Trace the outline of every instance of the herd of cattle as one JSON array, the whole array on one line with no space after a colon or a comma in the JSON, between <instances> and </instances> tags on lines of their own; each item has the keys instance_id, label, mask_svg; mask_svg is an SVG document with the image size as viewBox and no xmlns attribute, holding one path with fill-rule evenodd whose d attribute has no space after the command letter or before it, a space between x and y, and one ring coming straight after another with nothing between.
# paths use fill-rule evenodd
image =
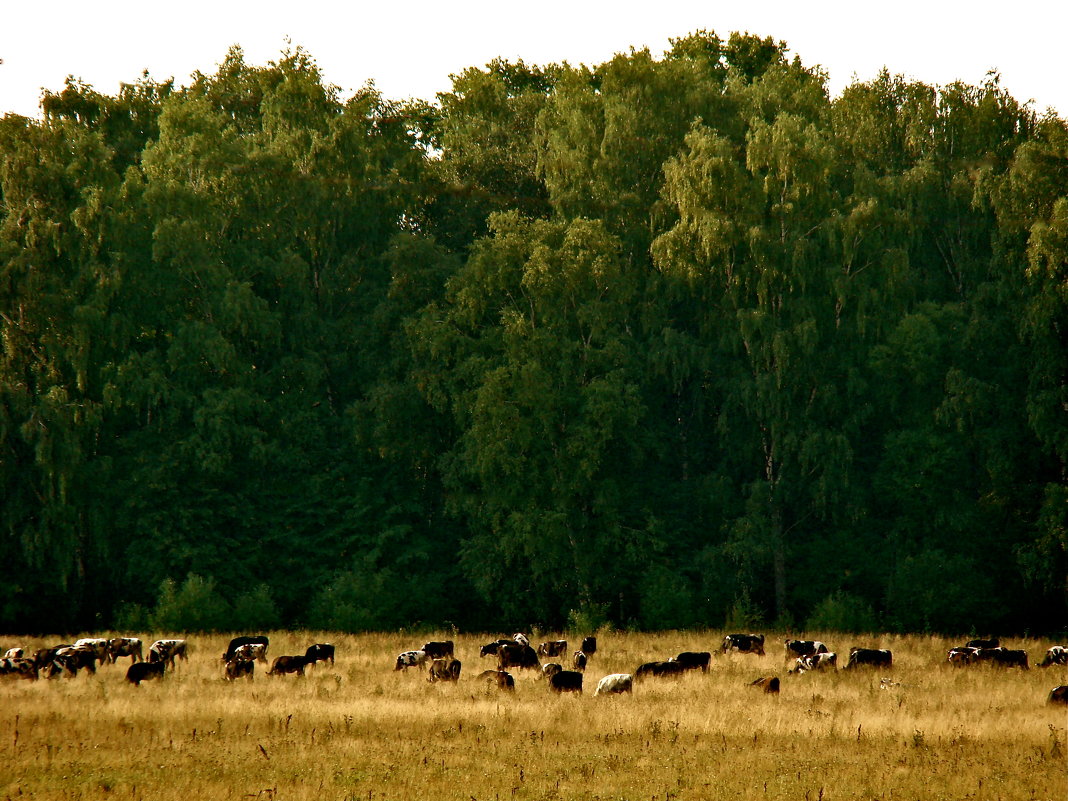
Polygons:
<instances>
[{"instance_id":1,"label":"herd of cattle","mask_svg":"<svg viewBox=\"0 0 1068 801\"><path fill-rule=\"evenodd\" d=\"M0 678L72 677L82 670L95 674L98 664L117 663L121 657L131 658L125 680L139 686L142 681L162 678L168 668L174 670L176 660L188 660L187 643L184 639L159 639L150 644L145 658L141 639L131 637L87 638L26 654L24 648L9 648L0 661ZM507 691L515 688L515 680L509 669L533 670L555 692L582 692L584 674L590 659L597 653L596 637L583 637L580 648L570 653L567 640L550 640L533 647L525 634L517 633L510 639L498 639L481 646L479 657L496 656L496 667L479 673L475 680ZM651 678L678 676L691 670L709 671L713 653L685 651L664 660L642 663L631 673L613 673L599 679L594 695L631 693L635 682ZM418 649L399 653L393 670L426 669L428 681L458 682L463 664L455 658L453 641L430 641ZM947 663L955 667L982 665L1028 669L1028 656L1025 650L1005 649L996 638L974 640L948 650ZM252 678L257 661L266 665L269 639L265 634L234 637L220 659L225 679ZM784 640L790 674L838 669L838 656L819 640ZM275 656L266 675L304 674L306 667L322 662L334 663L334 644L314 643L301 655ZM888 669L894 665L891 650L853 647L842 670L870 667ZM719 652L765 655L763 634L726 634ZM1049 649L1038 666L1068 665L1068 647L1056 645ZM761 677L750 684L772 694L779 692L779 677ZM1057 686L1049 693L1048 703L1068 704L1068 686ZM894 686L894 682L883 678L881 686Z\"/></svg>"}]
</instances>

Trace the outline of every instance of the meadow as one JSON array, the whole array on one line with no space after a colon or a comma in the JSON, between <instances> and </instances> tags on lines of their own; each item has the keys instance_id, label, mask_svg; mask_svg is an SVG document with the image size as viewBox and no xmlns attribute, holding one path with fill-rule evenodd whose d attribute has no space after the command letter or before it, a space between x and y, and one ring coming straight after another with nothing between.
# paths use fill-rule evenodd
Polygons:
<instances>
[{"instance_id":1,"label":"meadow","mask_svg":"<svg viewBox=\"0 0 1068 801\"><path fill-rule=\"evenodd\" d=\"M338 661L309 669L307 676L271 677L258 664L254 680L224 681L220 659L230 635L189 635L190 658L162 680L135 687L124 682L127 660L72 679L0 682L0 799L143 799L150 801L261 799L277 801L422 799L476 801L563 799L649 801L738 798L825 801L852 799L987 799L1064 801L1068 791L1068 710L1045 704L1050 688L1068 682L1066 667L1041 669L953 668L944 663L946 650L960 641L918 636L858 636L806 631L805 638L822 639L845 660L850 646L889 648L895 653L893 669L788 675L781 636L769 635L766 656L714 653L710 672L640 682L629 696L593 697L598 678L685 650L715 650L724 633L712 630L651 633L598 632L599 651L589 660L584 694L557 696L531 672L517 671L515 693L492 690L473 679L494 660L477 656L480 645L497 635L346 634L305 631L271 632L270 656L302 653L312 642L334 642ZM453 639L464 670L458 683L429 683L421 670L393 671L396 655L431 639ZM1002 644L1027 650L1034 665L1053 642L1012 638ZM767 695L746 685L757 677L772 675L782 678L780 695ZM4 638L3 647L53 645L62 638ZM163 634L140 633L146 645ZM884 690L882 677L897 683Z\"/></svg>"}]
</instances>

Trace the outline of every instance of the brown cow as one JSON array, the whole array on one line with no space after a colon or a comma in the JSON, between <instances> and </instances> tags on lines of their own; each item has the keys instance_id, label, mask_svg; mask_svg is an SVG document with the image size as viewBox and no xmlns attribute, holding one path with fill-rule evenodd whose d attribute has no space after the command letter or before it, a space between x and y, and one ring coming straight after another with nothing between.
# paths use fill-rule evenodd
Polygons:
<instances>
[{"instance_id":1,"label":"brown cow","mask_svg":"<svg viewBox=\"0 0 1068 801\"><path fill-rule=\"evenodd\" d=\"M304 669L308 663L306 657L302 655L295 655L293 656L280 656L275 658L267 675L282 675L290 673L295 673L300 676L305 676Z\"/></svg>"},{"instance_id":2,"label":"brown cow","mask_svg":"<svg viewBox=\"0 0 1068 801\"><path fill-rule=\"evenodd\" d=\"M761 689L767 694L778 694L780 690L780 679L777 677L762 677L750 683L749 686Z\"/></svg>"}]
</instances>

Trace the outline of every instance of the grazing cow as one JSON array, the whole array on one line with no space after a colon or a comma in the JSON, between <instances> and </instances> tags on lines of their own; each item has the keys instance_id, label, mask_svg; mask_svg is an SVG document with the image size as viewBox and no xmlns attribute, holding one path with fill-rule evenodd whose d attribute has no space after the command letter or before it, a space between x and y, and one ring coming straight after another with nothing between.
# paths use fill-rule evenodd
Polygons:
<instances>
[{"instance_id":1,"label":"grazing cow","mask_svg":"<svg viewBox=\"0 0 1068 801\"><path fill-rule=\"evenodd\" d=\"M519 633L515 633L513 636L513 641L522 645L529 646L529 638L525 634Z\"/></svg>"},{"instance_id":2,"label":"grazing cow","mask_svg":"<svg viewBox=\"0 0 1068 801\"><path fill-rule=\"evenodd\" d=\"M514 640L498 639L482 646L480 650L480 657L484 657L488 655L497 655L502 646L511 646L516 644Z\"/></svg>"},{"instance_id":3,"label":"grazing cow","mask_svg":"<svg viewBox=\"0 0 1068 801\"><path fill-rule=\"evenodd\" d=\"M53 678L61 673L65 672L69 678L76 676L78 671L83 668L95 676L97 663L97 656L95 650L91 648L68 646L57 649L48 673L48 678Z\"/></svg>"},{"instance_id":4,"label":"grazing cow","mask_svg":"<svg viewBox=\"0 0 1068 801\"><path fill-rule=\"evenodd\" d=\"M142 641L137 638L121 637L123 638L113 638L108 640L108 658L110 662L115 663L119 657L131 657L131 664L141 661L143 661L142 646Z\"/></svg>"},{"instance_id":5,"label":"grazing cow","mask_svg":"<svg viewBox=\"0 0 1068 801\"><path fill-rule=\"evenodd\" d=\"M332 665L334 664L335 646L329 643L317 643L308 647L305 654L305 658L309 665L315 665L318 661L328 662Z\"/></svg>"},{"instance_id":6,"label":"grazing cow","mask_svg":"<svg viewBox=\"0 0 1068 801\"><path fill-rule=\"evenodd\" d=\"M1020 667L1025 670L1029 669L1027 652L1023 650L1007 649L1001 647L985 649L978 649L976 656L977 660L988 662L993 665L1004 667Z\"/></svg>"},{"instance_id":7,"label":"grazing cow","mask_svg":"<svg viewBox=\"0 0 1068 801\"><path fill-rule=\"evenodd\" d=\"M1038 667L1043 668L1053 665L1068 665L1068 647L1056 645L1048 649L1042 661L1038 663Z\"/></svg>"},{"instance_id":8,"label":"grazing cow","mask_svg":"<svg viewBox=\"0 0 1068 801\"><path fill-rule=\"evenodd\" d=\"M550 688L557 693L570 692L575 692L582 693L583 673L576 671L568 671L564 670L551 676L549 680Z\"/></svg>"},{"instance_id":9,"label":"grazing cow","mask_svg":"<svg viewBox=\"0 0 1068 801\"><path fill-rule=\"evenodd\" d=\"M179 658L184 661L188 660L187 651L187 642L183 639L162 639L154 642L149 646L149 663L164 662L173 670L175 666L175 659Z\"/></svg>"},{"instance_id":10,"label":"grazing cow","mask_svg":"<svg viewBox=\"0 0 1068 801\"><path fill-rule=\"evenodd\" d=\"M241 645L234 649L232 656L225 662L229 663L237 659L259 661L267 664L266 651L268 646L258 643L250 643Z\"/></svg>"},{"instance_id":11,"label":"grazing cow","mask_svg":"<svg viewBox=\"0 0 1068 801\"><path fill-rule=\"evenodd\" d=\"M20 659L24 657L24 648L20 647L14 647L7 650L4 654L3 659Z\"/></svg>"},{"instance_id":12,"label":"grazing cow","mask_svg":"<svg viewBox=\"0 0 1068 801\"><path fill-rule=\"evenodd\" d=\"M887 649L870 649L854 647L850 649L850 655L845 669L854 669L861 666L883 667L892 668L892 652Z\"/></svg>"},{"instance_id":13,"label":"grazing cow","mask_svg":"<svg viewBox=\"0 0 1068 801\"><path fill-rule=\"evenodd\" d=\"M126 681L138 687L142 681L156 679L162 679L165 673L166 661L148 662L140 662L131 664L126 673Z\"/></svg>"},{"instance_id":14,"label":"grazing cow","mask_svg":"<svg viewBox=\"0 0 1068 801\"><path fill-rule=\"evenodd\" d=\"M452 640L438 642L434 641L426 643L421 650L425 651L431 659L453 658L454 654L454 644Z\"/></svg>"},{"instance_id":15,"label":"grazing cow","mask_svg":"<svg viewBox=\"0 0 1068 801\"><path fill-rule=\"evenodd\" d=\"M498 663L498 670L504 670L510 667L517 667L521 669L526 669L530 668L540 670L541 664L534 649L530 646L514 642L500 645L497 651Z\"/></svg>"},{"instance_id":16,"label":"grazing cow","mask_svg":"<svg viewBox=\"0 0 1068 801\"><path fill-rule=\"evenodd\" d=\"M75 642L73 647L88 649L93 652L100 665L102 665L109 661L108 640L103 638L82 638Z\"/></svg>"},{"instance_id":17,"label":"grazing cow","mask_svg":"<svg viewBox=\"0 0 1068 801\"><path fill-rule=\"evenodd\" d=\"M33 659L21 657L5 657L0 660L0 677L31 680L36 681L40 675Z\"/></svg>"},{"instance_id":18,"label":"grazing cow","mask_svg":"<svg viewBox=\"0 0 1068 801\"><path fill-rule=\"evenodd\" d=\"M837 666L837 656L835 652L828 653L815 653L797 658L795 666L790 672L799 674L813 670L820 671L829 669L834 670Z\"/></svg>"},{"instance_id":19,"label":"grazing cow","mask_svg":"<svg viewBox=\"0 0 1068 801\"><path fill-rule=\"evenodd\" d=\"M583 638L580 650L582 650L588 657L594 655L597 651L597 641L596 636L589 636Z\"/></svg>"},{"instance_id":20,"label":"grazing cow","mask_svg":"<svg viewBox=\"0 0 1068 801\"><path fill-rule=\"evenodd\" d=\"M225 662L231 661L234 658L235 652L239 647L247 645L258 645L262 646L263 657L262 661L266 662L266 654L269 644L269 638L265 635L243 635L232 638L221 660Z\"/></svg>"},{"instance_id":21,"label":"grazing cow","mask_svg":"<svg viewBox=\"0 0 1068 801\"><path fill-rule=\"evenodd\" d=\"M980 649L984 649L996 648L1000 646L1000 639L996 638L980 639L973 639L966 643L964 647Z\"/></svg>"},{"instance_id":22,"label":"grazing cow","mask_svg":"<svg viewBox=\"0 0 1068 801\"><path fill-rule=\"evenodd\" d=\"M682 652L670 660L682 664L688 669L701 669L702 672L708 672L711 659L711 652Z\"/></svg>"},{"instance_id":23,"label":"grazing cow","mask_svg":"<svg viewBox=\"0 0 1068 801\"><path fill-rule=\"evenodd\" d=\"M62 649L67 648L72 648L73 646L69 644L64 644L53 647L40 649L36 651L32 657L36 668L39 670L43 670L52 666L54 662L56 654Z\"/></svg>"},{"instance_id":24,"label":"grazing cow","mask_svg":"<svg viewBox=\"0 0 1068 801\"><path fill-rule=\"evenodd\" d=\"M556 657L566 654L568 646L567 640L545 641L538 645L537 652L538 656L543 657Z\"/></svg>"},{"instance_id":25,"label":"grazing cow","mask_svg":"<svg viewBox=\"0 0 1068 801\"><path fill-rule=\"evenodd\" d=\"M296 655L292 656L279 656L274 659L267 675L283 675L291 673L295 673L300 676L305 676L304 669L307 663L304 655Z\"/></svg>"},{"instance_id":26,"label":"grazing cow","mask_svg":"<svg viewBox=\"0 0 1068 801\"><path fill-rule=\"evenodd\" d=\"M411 667L420 667L427 663L429 656L424 650L415 650L401 653L397 658L394 670L397 671Z\"/></svg>"},{"instance_id":27,"label":"grazing cow","mask_svg":"<svg viewBox=\"0 0 1068 801\"><path fill-rule=\"evenodd\" d=\"M588 661L586 655L582 650L574 652L572 661L574 670L582 673L585 669Z\"/></svg>"},{"instance_id":28,"label":"grazing cow","mask_svg":"<svg viewBox=\"0 0 1068 801\"><path fill-rule=\"evenodd\" d=\"M633 685L634 677L630 674L618 673L605 676L599 681L594 693L595 696L628 693L633 693Z\"/></svg>"},{"instance_id":29,"label":"grazing cow","mask_svg":"<svg viewBox=\"0 0 1068 801\"><path fill-rule=\"evenodd\" d=\"M761 689L767 694L778 694L780 691L780 679L777 677L763 677L751 682L749 686Z\"/></svg>"},{"instance_id":30,"label":"grazing cow","mask_svg":"<svg viewBox=\"0 0 1068 801\"><path fill-rule=\"evenodd\" d=\"M428 681L432 682L441 681L458 681L461 670L461 661L450 658L437 658L432 661L429 670Z\"/></svg>"},{"instance_id":31,"label":"grazing cow","mask_svg":"<svg viewBox=\"0 0 1068 801\"><path fill-rule=\"evenodd\" d=\"M972 647L962 646L964 647L955 647L950 649L947 654L947 661L952 665L956 667L963 667L973 663L976 659L976 655L979 649Z\"/></svg>"},{"instance_id":32,"label":"grazing cow","mask_svg":"<svg viewBox=\"0 0 1068 801\"><path fill-rule=\"evenodd\" d=\"M562 665L558 663L547 663L542 666L542 678L550 678L557 673L561 672L563 669Z\"/></svg>"},{"instance_id":33,"label":"grazing cow","mask_svg":"<svg viewBox=\"0 0 1068 801\"><path fill-rule=\"evenodd\" d=\"M722 646L722 652L725 653L732 651L742 653L751 653L763 656L765 655L764 646L765 638L763 634L728 634L724 639Z\"/></svg>"},{"instance_id":34,"label":"grazing cow","mask_svg":"<svg viewBox=\"0 0 1068 801\"><path fill-rule=\"evenodd\" d=\"M785 640L785 647L786 659L804 657L816 654L825 653L829 650L825 644L819 641L795 640Z\"/></svg>"},{"instance_id":35,"label":"grazing cow","mask_svg":"<svg viewBox=\"0 0 1068 801\"><path fill-rule=\"evenodd\" d=\"M476 677L476 681L481 681L494 686L502 690L510 691L514 690L514 679L510 674L505 671L495 670L485 670Z\"/></svg>"},{"instance_id":36,"label":"grazing cow","mask_svg":"<svg viewBox=\"0 0 1068 801\"><path fill-rule=\"evenodd\" d=\"M1052 689L1047 699L1047 703L1052 704L1063 704L1068 705L1068 686L1061 685Z\"/></svg>"},{"instance_id":37,"label":"grazing cow","mask_svg":"<svg viewBox=\"0 0 1068 801\"><path fill-rule=\"evenodd\" d=\"M654 661L642 665L637 668L634 674L635 680L639 680L649 677L668 677L679 676L687 670L686 666L680 662L662 661Z\"/></svg>"},{"instance_id":38,"label":"grazing cow","mask_svg":"<svg viewBox=\"0 0 1068 801\"><path fill-rule=\"evenodd\" d=\"M236 655L232 660L228 661L225 666L225 678L229 681L233 681L244 676L251 681L254 677L255 659L245 658Z\"/></svg>"}]
</instances>

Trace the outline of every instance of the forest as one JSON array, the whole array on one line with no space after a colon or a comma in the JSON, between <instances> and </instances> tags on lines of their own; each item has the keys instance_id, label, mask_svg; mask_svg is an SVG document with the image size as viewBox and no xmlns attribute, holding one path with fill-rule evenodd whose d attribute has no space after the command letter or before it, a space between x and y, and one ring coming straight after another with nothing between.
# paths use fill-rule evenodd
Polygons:
<instances>
[{"instance_id":1,"label":"forest","mask_svg":"<svg viewBox=\"0 0 1068 801\"><path fill-rule=\"evenodd\" d=\"M143 74L110 97L75 77L42 95L40 120L7 113L0 121L0 549L7 589L0 599L0 631L49 632L146 626L192 631L301 626L347 631L609 626L639 630L723 626L919 632L1065 632L1068 619L1068 124L1009 96L992 73L983 85L928 86L886 71L831 98L826 75L771 38L700 31L675 39L662 55L636 48L595 66L498 61L452 76L452 90L431 100L385 98L370 83L346 99L299 46L258 67L235 45L210 74L195 73L185 86Z\"/></svg>"}]
</instances>

